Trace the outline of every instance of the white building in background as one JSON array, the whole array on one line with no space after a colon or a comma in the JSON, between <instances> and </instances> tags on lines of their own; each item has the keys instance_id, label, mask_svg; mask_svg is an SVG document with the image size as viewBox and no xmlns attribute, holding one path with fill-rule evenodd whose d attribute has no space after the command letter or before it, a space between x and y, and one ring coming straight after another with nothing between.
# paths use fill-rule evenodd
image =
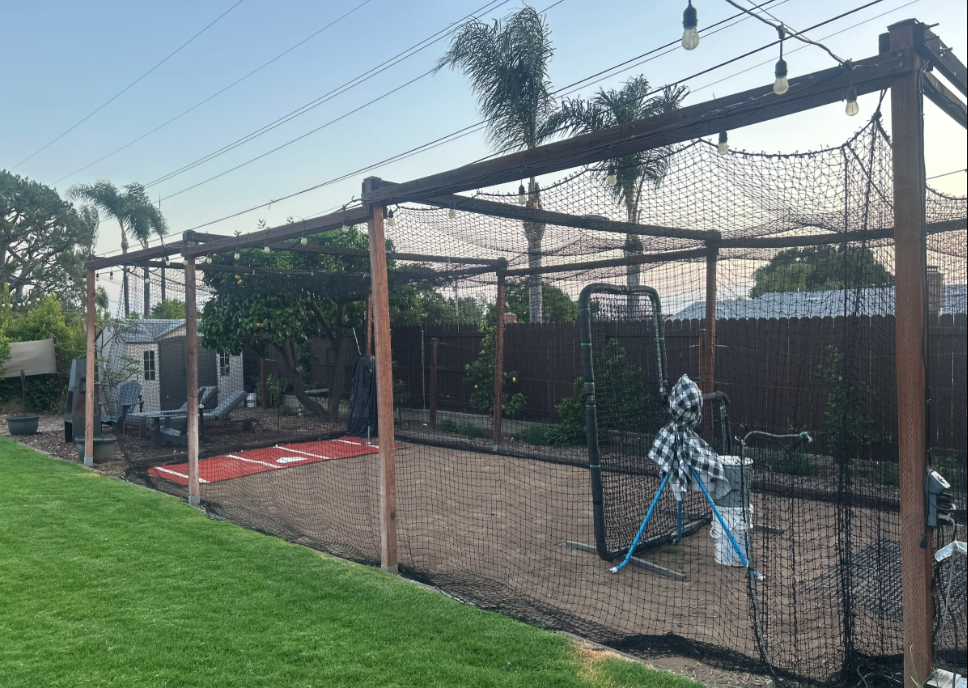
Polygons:
<instances>
[{"instance_id":1,"label":"white building in background","mask_svg":"<svg viewBox=\"0 0 968 688\"><path fill-rule=\"evenodd\" d=\"M131 379L140 382L144 413L179 408L187 399L186 374L186 321L182 319L174 320L148 319L115 323L98 334L99 374L102 384L104 401L109 405L113 402L116 386ZM230 355L211 351L199 346L198 355L199 386L218 386L220 399L244 388L243 359L241 355Z\"/></svg>"}]
</instances>

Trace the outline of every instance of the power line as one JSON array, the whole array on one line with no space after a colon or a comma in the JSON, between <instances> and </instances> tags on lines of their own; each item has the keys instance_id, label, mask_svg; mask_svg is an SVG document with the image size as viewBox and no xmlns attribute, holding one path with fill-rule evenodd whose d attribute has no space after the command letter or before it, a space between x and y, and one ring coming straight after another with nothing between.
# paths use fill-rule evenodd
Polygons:
<instances>
[{"instance_id":1,"label":"power line","mask_svg":"<svg viewBox=\"0 0 968 688\"><path fill-rule=\"evenodd\" d=\"M178 191L165 197L171 198L192 190L237 170L291 145L380 101L406 87L432 74L436 70L433 69L349 112L270 150L231 168ZM680 41L674 41L624 62L553 92L553 96L596 78L598 82L607 77L601 76L612 72L619 67L664 50L672 51L673 46L678 47ZM740 13L711 26L708 30L711 36L736 24L725 25L734 20L744 17L745 13ZM565 0L558 1L541 12L546 12ZM770 4L778 0L766 0L760 7ZM158 181L150 182L147 186L165 181L165 177ZM169 179L182 172L178 171L167 177ZM791 0L782 0L779 4L784 4ZM656 55L653 59L661 55Z\"/></svg>"},{"instance_id":2,"label":"power line","mask_svg":"<svg viewBox=\"0 0 968 688\"><path fill-rule=\"evenodd\" d=\"M942 174L927 178L927 182L928 181L939 179L959 174L963 174L968 173L968 169L964 169L962 170L957 170L943 174Z\"/></svg>"},{"instance_id":3,"label":"power line","mask_svg":"<svg viewBox=\"0 0 968 688\"><path fill-rule=\"evenodd\" d=\"M55 181L55 185L105 160L126 149L178 120L266 68L356 12L374 0L365 0L353 8L284 51L213 94L137 138L132 140L100 158Z\"/></svg>"},{"instance_id":4,"label":"power line","mask_svg":"<svg viewBox=\"0 0 968 688\"><path fill-rule=\"evenodd\" d=\"M511 0L490 0L486 4L459 20L352 79L266 125L180 168L149 182L146 187L154 186L210 161L275 129L373 78L379 74L415 55L450 35L461 22L485 12L489 12L509 3Z\"/></svg>"},{"instance_id":5,"label":"power line","mask_svg":"<svg viewBox=\"0 0 968 688\"><path fill-rule=\"evenodd\" d=\"M806 44L815 46L820 48L827 52L835 61L842 65L846 62L839 57L828 48L820 43L807 38L800 33L782 23L775 24L761 16L757 15L734 0L725 0L728 4L749 14L762 22L778 31L781 36L787 33L798 40Z\"/></svg>"},{"instance_id":6,"label":"power line","mask_svg":"<svg viewBox=\"0 0 968 688\"><path fill-rule=\"evenodd\" d=\"M16 169L70 133L125 93L160 67L235 9L246 0L238 0L238 1L197 33L119 92L61 134L50 141L16 165L12 169Z\"/></svg>"},{"instance_id":7,"label":"power line","mask_svg":"<svg viewBox=\"0 0 968 688\"><path fill-rule=\"evenodd\" d=\"M486 120L469 126L428 143L380 161L278 199L273 200L191 228L191 230L198 230L266 207L340 182L353 177L430 150L465 137L483 128L486 124ZM669 85L674 86L714 71L777 45L779 40L768 44L721 63L691 76ZM804 30L804 33L815 30L879 4L885 0L874 0L868 3L826 20ZM683 123L669 127L665 131L652 134L665 133L687 125ZM656 94L668 86L652 91Z\"/></svg>"}]
</instances>

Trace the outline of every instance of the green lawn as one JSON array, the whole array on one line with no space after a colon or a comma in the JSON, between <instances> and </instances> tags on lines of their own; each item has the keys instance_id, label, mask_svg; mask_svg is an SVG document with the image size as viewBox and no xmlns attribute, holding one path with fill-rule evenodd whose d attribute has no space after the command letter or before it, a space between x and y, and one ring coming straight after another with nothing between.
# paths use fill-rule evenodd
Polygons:
<instances>
[{"instance_id":1,"label":"green lawn","mask_svg":"<svg viewBox=\"0 0 968 688\"><path fill-rule=\"evenodd\" d=\"M493 686L619 688L635 686L689 688L695 684L624 661L588 659L569 639L458 603L373 570L327 558L288 543L208 519L177 500L57 461L0 438L0 683L1 687L113 686L228 687Z\"/></svg>"}]
</instances>

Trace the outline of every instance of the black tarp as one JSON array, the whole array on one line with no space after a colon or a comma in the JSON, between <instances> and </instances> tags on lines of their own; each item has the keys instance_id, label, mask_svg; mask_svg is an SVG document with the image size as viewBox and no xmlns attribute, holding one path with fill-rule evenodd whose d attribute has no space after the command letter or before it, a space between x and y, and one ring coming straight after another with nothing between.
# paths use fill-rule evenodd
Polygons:
<instances>
[{"instance_id":1,"label":"black tarp","mask_svg":"<svg viewBox=\"0 0 968 688\"><path fill-rule=\"evenodd\" d=\"M355 364L351 389L347 433L351 437L377 437L377 401L375 367L375 357L370 355L361 355Z\"/></svg>"}]
</instances>

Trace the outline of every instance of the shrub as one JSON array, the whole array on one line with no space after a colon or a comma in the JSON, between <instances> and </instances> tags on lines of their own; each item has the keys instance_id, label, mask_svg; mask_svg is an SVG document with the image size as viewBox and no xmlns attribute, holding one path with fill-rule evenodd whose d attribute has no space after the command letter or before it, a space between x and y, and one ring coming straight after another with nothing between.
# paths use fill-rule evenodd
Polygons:
<instances>
[{"instance_id":1,"label":"shrub","mask_svg":"<svg viewBox=\"0 0 968 688\"><path fill-rule=\"evenodd\" d=\"M492 415L494 410L495 343L496 328L484 328L485 333L478 360L466 366L464 382L474 387L470 400L471 407ZM513 419L522 413L526 405L526 397L520 393L512 394L504 393L502 397L502 416ZM504 371L503 376L504 390L517 383L517 373L512 371Z\"/></svg>"}]
</instances>

